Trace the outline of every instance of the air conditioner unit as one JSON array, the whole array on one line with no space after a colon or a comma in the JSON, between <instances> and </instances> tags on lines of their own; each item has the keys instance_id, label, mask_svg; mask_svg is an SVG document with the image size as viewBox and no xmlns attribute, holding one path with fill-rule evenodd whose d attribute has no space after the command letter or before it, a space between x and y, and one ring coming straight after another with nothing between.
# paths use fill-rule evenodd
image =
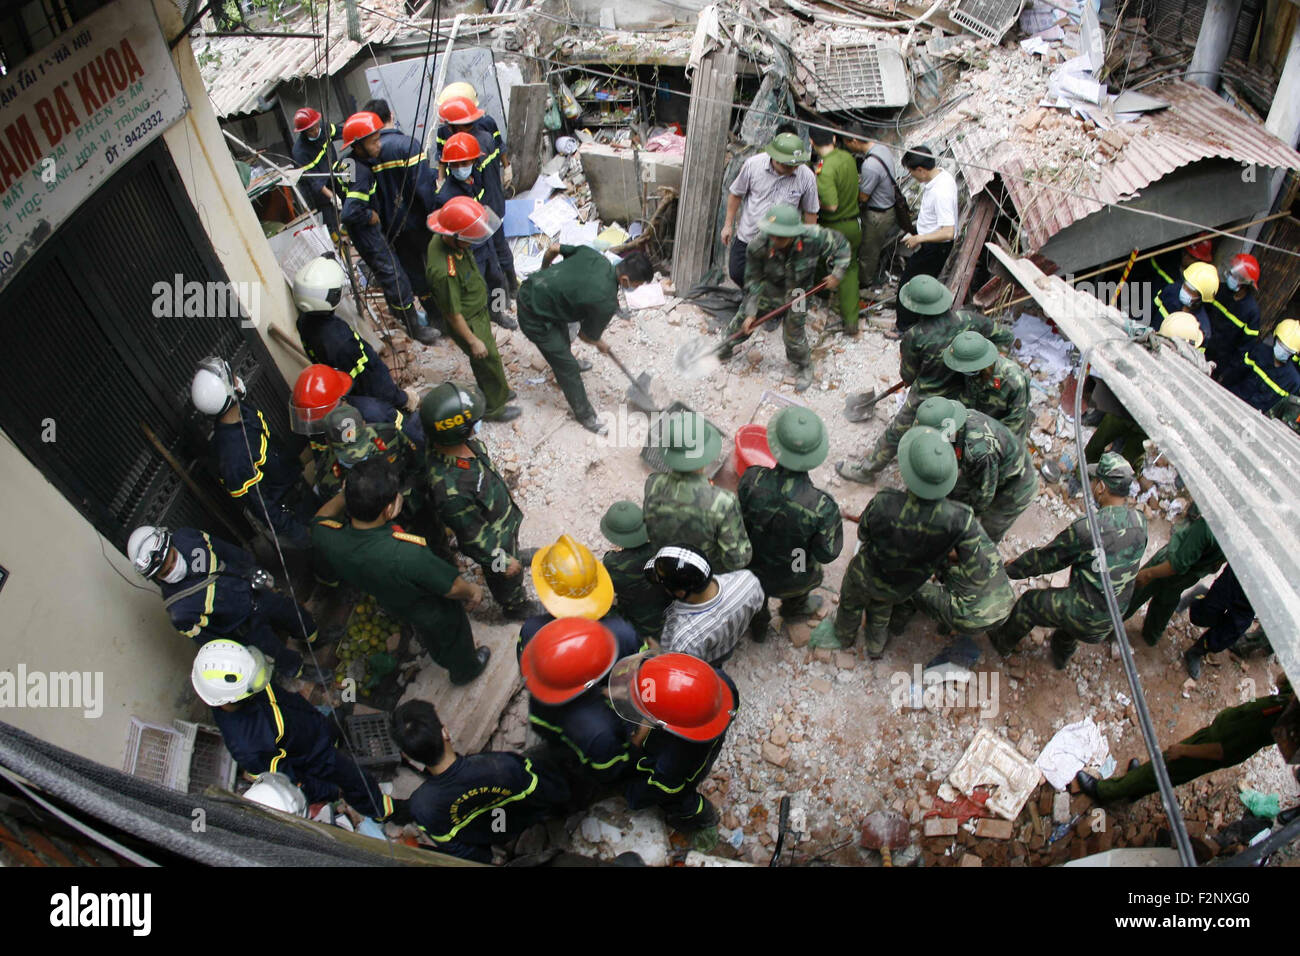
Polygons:
<instances>
[{"instance_id":1,"label":"air conditioner unit","mask_svg":"<svg viewBox=\"0 0 1300 956\"><path fill-rule=\"evenodd\" d=\"M961 0L950 14L950 20L977 35L998 43L1019 17L1023 0Z\"/></svg>"},{"instance_id":2,"label":"air conditioner unit","mask_svg":"<svg viewBox=\"0 0 1300 956\"><path fill-rule=\"evenodd\" d=\"M896 43L881 40L872 42L831 46L829 42L820 49L816 58L817 108L823 111L905 106L911 100L905 62Z\"/></svg>"}]
</instances>

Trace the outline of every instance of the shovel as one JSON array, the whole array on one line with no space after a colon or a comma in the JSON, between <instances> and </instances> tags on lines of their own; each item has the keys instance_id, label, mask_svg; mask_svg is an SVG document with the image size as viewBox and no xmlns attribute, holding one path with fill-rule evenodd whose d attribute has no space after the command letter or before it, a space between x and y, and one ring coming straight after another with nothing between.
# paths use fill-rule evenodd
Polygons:
<instances>
[{"instance_id":1,"label":"shovel","mask_svg":"<svg viewBox=\"0 0 1300 956\"><path fill-rule=\"evenodd\" d=\"M909 824L907 819L894 810L878 810L868 815L863 822L860 843L864 848L877 850L881 853L884 867L893 867L892 850L908 846Z\"/></svg>"},{"instance_id":2,"label":"shovel","mask_svg":"<svg viewBox=\"0 0 1300 956\"><path fill-rule=\"evenodd\" d=\"M684 343L678 350L674 358L674 369L685 378L700 378L712 371L720 364L717 355L725 346L753 332L747 333L742 329L719 342L710 337L703 337ZM753 325L754 331L763 324L788 310L796 303L821 290L826 284L829 277L813 287L797 295L781 306L755 319Z\"/></svg>"},{"instance_id":3,"label":"shovel","mask_svg":"<svg viewBox=\"0 0 1300 956\"><path fill-rule=\"evenodd\" d=\"M635 376L613 352L609 350L608 355L632 383L627 390L626 396L627 402L635 408L648 414L656 413L660 410L655 404L650 392L651 376L647 371Z\"/></svg>"},{"instance_id":4,"label":"shovel","mask_svg":"<svg viewBox=\"0 0 1300 956\"><path fill-rule=\"evenodd\" d=\"M900 381L878 396L873 389L866 392L853 394L846 397L844 413L847 419L852 422L859 422L865 420L878 402L904 388L906 383Z\"/></svg>"}]
</instances>

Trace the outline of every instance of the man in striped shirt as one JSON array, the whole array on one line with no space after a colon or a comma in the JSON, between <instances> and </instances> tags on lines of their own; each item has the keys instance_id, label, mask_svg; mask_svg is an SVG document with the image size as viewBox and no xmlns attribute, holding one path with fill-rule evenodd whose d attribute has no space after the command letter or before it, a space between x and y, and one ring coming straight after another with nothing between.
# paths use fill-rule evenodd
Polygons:
<instances>
[{"instance_id":1,"label":"man in striped shirt","mask_svg":"<svg viewBox=\"0 0 1300 956\"><path fill-rule=\"evenodd\" d=\"M664 653L683 653L697 657L716 667L728 660L764 601L763 589L756 575L746 569L715 576L706 558L694 549L677 546L668 546L660 549L646 569L675 599L666 612L660 643Z\"/></svg>"}]
</instances>

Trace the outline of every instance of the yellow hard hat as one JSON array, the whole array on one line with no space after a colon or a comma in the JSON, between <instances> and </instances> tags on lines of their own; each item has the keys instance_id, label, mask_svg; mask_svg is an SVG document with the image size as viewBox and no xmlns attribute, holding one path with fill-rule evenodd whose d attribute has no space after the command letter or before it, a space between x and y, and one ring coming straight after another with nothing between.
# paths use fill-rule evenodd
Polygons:
<instances>
[{"instance_id":1,"label":"yellow hard hat","mask_svg":"<svg viewBox=\"0 0 1300 956\"><path fill-rule=\"evenodd\" d=\"M1279 321L1275 329L1275 339L1281 343L1294 353L1300 353L1300 322L1295 319L1290 318Z\"/></svg>"},{"instance_id":2,"label":"yellow hard hat","mask_svg":"<svg viewBox=\"0 0 1300 956\"><path fill-rule=\"evenodd\" d=\"M459 81L450 84L443 88L437 99L437 105L441 105L447 99L453 96L462 96L466 97L477 106L478 102L476 90L469 82Z\"/></svg>"},{"instance_id":3,"label":"yellow hard hat","mask_svg":"<svg viewBox=\"0 0 1300 956\"><path fill-rule=\"evenodd\" d=\"M1212 264L1198 261L1190 264L1184 271L1183 275L1186 283L1197 290L1203 302L1209 303L1213 302L1219 286L1219 280L1218 271Z\"/></svg>"},{"instance_id":4,"label":"yellow hard hat","mask_svg":"<svg viewBox=\"0 0 1300 956\"><path fill-rule=\"evenodd\" d=\"M1178 311L1169 314L1162 322L1158 331L1160 335L1170 338L1179 338L1191 342L1197 349L1202 345L1204 336L1198 320L1194 315L1185 311Z\"/></svg>"},{"instance_id":5,"label":"yellow hard hat","mask_svg":"<svg viewBox=\"0 0 1300 956\"><path fill-rule=\"evenodd\" d=\"M609 573L588 548L566 534L561 536L553 545L540 549L534 557L531 568L533 579L540 601L555 618L579 617L598 620L608 612L613 603L614 591Z\"/></svg>"}]
</instances>

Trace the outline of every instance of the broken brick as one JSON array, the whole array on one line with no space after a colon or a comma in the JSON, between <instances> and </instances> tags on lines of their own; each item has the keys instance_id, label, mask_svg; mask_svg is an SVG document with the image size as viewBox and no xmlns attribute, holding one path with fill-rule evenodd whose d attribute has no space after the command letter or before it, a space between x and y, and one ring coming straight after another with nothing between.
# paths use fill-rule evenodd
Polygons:
<instances>
[{"instance_id":1,"label":"broken brick","mask_svg":"<svg viewBox=\"0 0 1300 956\"><path fill-rule=\"evenodd\" d=\"M953 818L936 817L928 817L924 822L923 834L927 837L956 837L959 828L957 820Z\"/></svg>"},{"instance_id":2,"label":"broken brick","mask_svg":"<svg viewBox=\"0 0 1300 956\"><path fill-rule=\"evenodd\" d=\"M787 749L775 745L770 742L764 742L762 746L762 756L764 760L780 768L784 768L790 759L790 753Z\"/></svg>"},{"instance_id":3,"label":"broken brick","mask_svg":"<svg viewBox=\"0 0 1300 956\"><path fill-rule=\"evenodd\" d=\"M1011 839L1013 831L1013 821L997 818L980 818L976 825L975 836L983 839L1006 840Z\"/></svg>"}]
</instances>

